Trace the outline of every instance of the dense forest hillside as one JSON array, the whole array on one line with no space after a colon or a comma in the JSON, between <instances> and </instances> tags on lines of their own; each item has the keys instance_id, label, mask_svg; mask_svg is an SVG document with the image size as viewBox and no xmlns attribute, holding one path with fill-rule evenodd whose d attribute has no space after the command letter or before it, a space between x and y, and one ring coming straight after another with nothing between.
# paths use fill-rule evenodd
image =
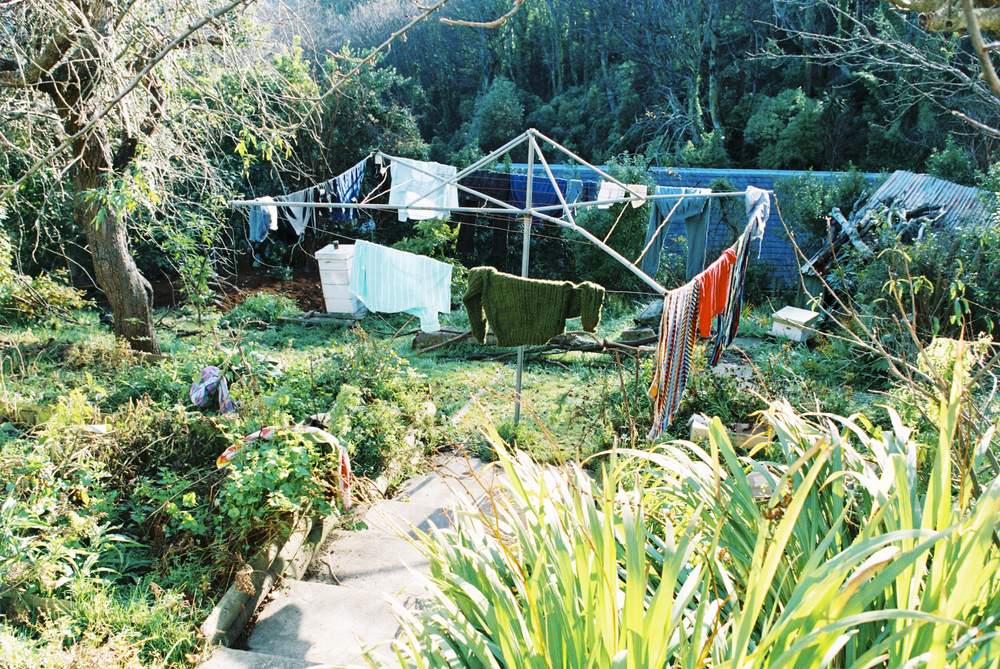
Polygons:
<instances>
[{"instance_id":1,"label":"dense forest hillside","mask_svg":"<svg viewBox=\"0 0 1000 669\"><path fill-rule=\"evenodd\" d=\"M527 126L535 127L598 161L625 151L644 153L654 164L834 169L852 165L867 172L903 168L947 171L949 178L970 182L973 169L989 164L993 145L948 112L953 109L972 111L991 121L997 114L995 102L979 100L967 75L974 57L960 48L958 38L920 31L914 19L873 0L833 0L827 2L723 0L528 0L502 28L491 30L424 21L396 43L382 63L411 80L401 99L414 111L435 159L455 161L490 149ZM420 11L408 0L303 1L291 6L299 21L285 22L291 32L304 34L307 51L316 60L347 47L362 51L376 46ZM440 17L494 18L511 7L506 0L451 0L439 12Z\"/></svg>"}]
</instances>

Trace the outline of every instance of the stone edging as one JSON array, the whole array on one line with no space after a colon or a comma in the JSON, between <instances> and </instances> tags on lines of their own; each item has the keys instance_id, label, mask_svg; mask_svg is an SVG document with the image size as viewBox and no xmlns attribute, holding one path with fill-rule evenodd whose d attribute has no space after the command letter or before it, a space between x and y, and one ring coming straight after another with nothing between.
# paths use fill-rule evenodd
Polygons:
<instances>
[{"instance_id":1,"label":"stone edging","mask_svg":"<svg viewBox=\"0 0 1000 669\"><path fill-rule=\"evenodd\" d=\"M341 513L334 513L324 518L312 517L298 520L284 544L271 543L237 572L237 577L203 622L199 628L209 645L231 646L241 635L249 620L261 602L272 589L277 579L283 576L296 579L304 575L316 554L332 530L345 516ZM252 586L253 593L248 593L248 586ZM240 578L240 574L246 574L246 578Z\"/></svg>"}]
</instances>

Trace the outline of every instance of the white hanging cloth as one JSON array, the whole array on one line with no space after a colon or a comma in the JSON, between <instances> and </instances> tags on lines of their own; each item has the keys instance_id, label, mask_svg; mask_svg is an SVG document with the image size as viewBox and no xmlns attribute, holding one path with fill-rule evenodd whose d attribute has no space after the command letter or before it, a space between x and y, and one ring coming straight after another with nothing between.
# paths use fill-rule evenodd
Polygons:
<instances>
[{"instance_id":1,"label":"white hanging cloth","mask_svg":"<svg viewBox=\"0 0 1000 669\"><path fill-rule=\"evenodd\" d=\"M423 206L447 209L458 207L458 191L456 183L446 183L455 178L457 171L455 167L433 162L418 161L402 158L392 158L390 169L391 181L389 204L400 207L398 211L398 219L405 222L409 219L422 220L437 218L446 218L451 214L446 211L439 211L419 208Z\"/></svg>"},{"instance_id":2,"label":"white hanging cloth","mask_svg":"<svg viewBox=\"0 0 1000 669\"><path fill-rule=\"evenodd\" d=\"M761 206L755 217L750 219L748 227L749 241L758 241L758 259L761 252L763 239L767 222L770 216L771 203L768 191L751 186L747 186L745 193L746 212L748 216L753 216L756 207Z\"/></svg>"},{"instance_id":3,"label":"white hanging cloth","mask_svg":"<svg viewBox=\"0 0 1000 669\"><path fill-rule=\"evenodd\" d=\"M629 193L633 198L631 204L633 208L640 208L646 204L646 198L648 194L648 186L641 184L628 184L627 186Z\"/></svg>"},{"instance_id":4,"label":"white hanging cloth","mask_svg":"<svg viewBox=\"0 0 1000 669\"><path fill-rule=\"evenodd\" d=\"M625 193L624 187L617 183L605 180L601 180L599 191L597 198L599 201L620 199L624 197ZM608 209L613 205L610 203L596 205L600 209Z\"/></svg>"}]
</instances>

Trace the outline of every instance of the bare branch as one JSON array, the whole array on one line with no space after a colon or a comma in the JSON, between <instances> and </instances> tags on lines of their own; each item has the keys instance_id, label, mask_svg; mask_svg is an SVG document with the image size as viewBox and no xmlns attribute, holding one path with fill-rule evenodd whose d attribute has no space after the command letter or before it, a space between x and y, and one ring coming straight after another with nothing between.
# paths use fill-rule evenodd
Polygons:
<instances>
[{"instance_id":1,"label":"bare branch","mask_svg":"<svg viewBox=\"0 0 1000 669\"><path fill-rule=\"evenodd\" d=\"M995 128L970 117L963 113L953 109L952 115L966 123L985 133L995 137L1000 138L1000 129Z\"/></svg>"},{"instance_id":2,"label":"bare branch","mask_svg":"<svg viewBox=\"0 0 1000 669\"><path fill-rule=\"evenodd\" d=\"M1000 97L1000 80L993 64L979 25L978 16L971 0L962 0L963 10L970 39L982 65L984 78L994 94Z\"/></svg>"},{"instance_id":3,"label":"bare branch","mask_svg":"<svg viewBox=\"0 0 1000 669\"><path fill-rule=\"evenodd\" d=\"M421 13L399 29L390 34L387 38L364 58L350 71L342 77L328 90L320 96L320 100L325 99L339 89L343 84L357 76L365 66L374 63L380 53L390 48L393 42L419 23L443 7L450 0L441 0L428 7L421 7Z\"/></svg>"},{"instance_id":4,"label":"bare branch","mask_svg":"<svg viewBox=\"0 0 1000 669\"><path fill-rule=\"evenodd\" d=\"M946 0L889 0L890 4L904 11L915 12L932 12L944 8L947 4Z\"/></svg>"},{"instance_id":5,"label":"bare branch","mask_svg":"<svg viewBox=\"0 0 1000 669\"><path fill-rule=\"evenodd\" d=\"M42 78L51 72L73 46L74 42L67 31L63 30L50 38L43 49L26 64L15 59L0 59L0 86L11 88L23 88L38 84Z\"/></svg>"},{"instance_id":6,"label":"bare branch","mask_svg":"<svg viewBox=\"0 0 1000 669\"><path fill-rule=\"evenodd\" d=\"M501 27L511 19L520 9L523 4L524 0L514 0L513 5L509 11L503 15L491 21L473 21L458 19L446 18L440 18L441 22L447 25L454 26L472 27L486 29L493 29Z\"/></svg>"},{"instance_id":7,"label":"bare branch","mask_svg":"<svg viewBox=\"0 0 1000 669\"><path fill-rule=\"evenodd\" d=\"M975 23L988 30L1000 30L1000 8L973 8L971 15L966 12L957 12L950 6L935 12L920 13L918 17L921 27L931 32L958 32L969 29L971 24L969 17L974 15L974 19L971 23Z\"/></svg>"}]
</instances>

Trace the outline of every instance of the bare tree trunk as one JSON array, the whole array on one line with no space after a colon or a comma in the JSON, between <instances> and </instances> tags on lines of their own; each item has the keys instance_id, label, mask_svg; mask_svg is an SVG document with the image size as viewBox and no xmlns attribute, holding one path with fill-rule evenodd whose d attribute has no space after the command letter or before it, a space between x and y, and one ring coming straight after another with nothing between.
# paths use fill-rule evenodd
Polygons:
<instances>
[{"instance_id":1,"label":"bare tree trunk","mask_svg":"<svg viewBox=\"0 0 1000 669\"><path fill-rule=\"evenodd\" d=\"M719 133L721 138L722 124L719 103L719 86L717 68L719 17L720 9L713 3L709 3L707 10L709 14L706 24L708 51L708 91L709 113L713 131Z\"/></svg>"},{"instance_id":2,"label":"bare tree trunk","mask_svg":"<svg viewBox=\"0 0 1000 669\"><path fill-rule=\"evenodd\" d=\"M100 135L87 138L79 154L81 158L74 175L74 190L77 194L74 216L76 224L85 232L93 262L96 280L109 301L113 316L113 328L116 335L126 340L133 349L159 354L160 349L155 334L152 315L152 290L150 284L141 274L131 254L129 247L126 220L120 215L108 215L98 224L99 203L85 200L87 193L103 185L101 166L104 162Z\"/></svg>"}]
</instances>

